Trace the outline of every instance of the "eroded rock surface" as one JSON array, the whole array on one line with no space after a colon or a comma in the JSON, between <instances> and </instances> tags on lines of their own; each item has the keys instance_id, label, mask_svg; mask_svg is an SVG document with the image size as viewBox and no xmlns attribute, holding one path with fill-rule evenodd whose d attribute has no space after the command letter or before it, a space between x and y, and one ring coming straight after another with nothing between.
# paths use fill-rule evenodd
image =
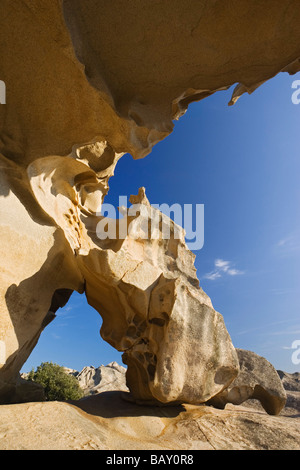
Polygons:
<instances>
[{"instance_id":1,"label":"eroded rock surface","mask_svg":"<svg viewBox=\"0 0 300 470\"><path fill-rule=\"evenodd\" d=\"M284 414L288 416L294 416L295 414L300 418L300 373L298 372L293 373L289 373L279 370L278 373L281 379L284 389L285 387L287 398L286 403L284 411Z\"/></svg>"},{"instance_id":2,"label":"eroded rock surface","mask_svg":"<svg viewBox=\"0 0 300 470\"><path fill-rule=\"evenodd\" d=\"M240 371L236 379L230 385L230 386L211 399L209 403L217 407L224 408L227 403L239 405L250 399L258 399L267 413L273 415L278 415L286 404L287 397L285 389L278 373L272 365L264 358L250 351L236 349L240 366Z\"/></svg>"},{"instance_id":3,"label":"eroded rock surface","mask_svg":"<svg viewBox=\"0 0 300 470\"><path fill-rule=\"evenodd\" d=\"M142 191L141 196L143 203L137 203L128 210L128 217L119 221L128 227L128 234L124 239L111 242L111 249L100 250L92 249L88 255L79 257L80 268L86 280L86 294L88 302L100 312L103 318L101 333L103 338L120 351L124 351L123 360L128 367L127 376L127 384L136 400L150 403L155 399L163 403L175 402L202 403L216 394L229 384L237 375L239 367L235 351L221 315L213 309L211 301L199 286L194 265L194 256L188 249L185 243L183 230L169 218L156 209L145 203L145 195ZM157 230L150 239L147 231L153 229ZM166 228L170 233L164 238Z\"/></svg>"},{"instance_id":4,"label":"eroded rock surface","mask_svg":"<svg viewBox=\"0 0 300 470\"><path fill-rule=\"evenodd\" d=\"M105 366L101 366L96 368L91 366L83 368L80 372L76 372L76 377L81 387L84 391L85 395L93 395L93 394L116 390L129 392L128 388L126 385L126 368L120 365L115 362L113 362ZM74 376L74 370L73 373Z\"/></svg>"},{"instance_id":5,"label":"eroded rock surface","mask_svg":"<svg viewBox=\"0 0 300 470\"><path fill-rule=\"evenodd\" d=\"M226 410L219 410L212 407L191 405L163 407L137 405L122 399L122 392L104 392L70 404L59 402L52 402L5 405L0 406L0 450L113 450L172 450L176 451L199 450L298 450L300 443L300 419L277 416L270 416L262 412L228 404Z\"/></svg>"},{"instance_id":6,"label":"eroded rock surface","mask_svg":"<svg viewBox=\"0 0 300 470\"><path fill-rule=\"evenodd\" d=\"M186 110L189 103L236 84L230 105L245 91L249 92L281 71L293 73L299 70L300 44L300 5L298 1L263 0L253 3L246 0L214 1L178 0L156 1L129 2L92 0L2 0L0 7L0 79L6 83L6 105L0 105L0 211L1 313L0 336L0 402L9 402L16 396L19 371L37 342L42 330L54 319L56 310L65 304L74 290L84 294L103 317L102 337L124 353L124 359L128 366L128 384L136 400L169 402L176 401L205 401L228 386L238 373L238 361L222 318L213 308L210 300L198 285L193 266L193 256L185 247L183 236L151 241L132 237L140 232L144 214L127 217L131 232L122 238L100 239L97 230L101 205L118 160L127 152L136 158L147 156L153 146L173 131L174 123ZM149 212L153 210L143 195L137 202Z\"/></svg>"}]
</instances>

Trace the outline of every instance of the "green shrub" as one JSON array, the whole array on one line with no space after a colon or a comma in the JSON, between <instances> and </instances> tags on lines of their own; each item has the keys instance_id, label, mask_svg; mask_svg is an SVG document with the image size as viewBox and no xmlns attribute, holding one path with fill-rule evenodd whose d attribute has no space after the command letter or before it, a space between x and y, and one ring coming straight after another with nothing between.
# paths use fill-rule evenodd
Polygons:
<instances>
[{"instance_id":1,"label":"green shrub","mask_svg":"<svg viewBox=\"0 0 300 470\"><path fill-rule=\"evenodd\" d=\"M74 376L67 374L62 367L56 364L45 362L38 366L36 371L32 370L28 375L28 380L41 384L44 388L46 399L48 401L57 401L76 400L82 398L84 394L82 389L81 389L77 380Z\"/></svg>"}]
</instances>

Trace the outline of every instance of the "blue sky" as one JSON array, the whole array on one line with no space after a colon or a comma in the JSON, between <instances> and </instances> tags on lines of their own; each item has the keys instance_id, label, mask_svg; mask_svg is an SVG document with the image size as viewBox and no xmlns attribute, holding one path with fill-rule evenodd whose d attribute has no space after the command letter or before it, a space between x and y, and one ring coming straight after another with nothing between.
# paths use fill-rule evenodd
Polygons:
<instances>
[{"instance_id":1,"label":"blue sky","mask_svg":"<svg viewBox=\"0 0 300 470\"><path fill-rule=\"evenodd\" d=\"M143 159L136 161L129 155L122 157L110 182L110 191L105 201L118 206L118 195L137 194L139 186L145 186L150 203L204 204L205 216L204 233L205 239L203 249L197 250L195 263L200 284L211 298L215 309L222 314L235 347L251 350L267 358L276 368L291 372L300 371L300 365L292 362L293 343L300 340L300 170L299 139L300 106L292 103L292 82L300 77L280 74L249 95L243 95L232 108L228 106L232 90L223 91L190 106L186 114L176 124L172 134L154 147L152 153ZM22 369L27 371L45 361L50 361L79 370L88 365L98 366L115 360L122 364L121 355L100 338L101 317L95 310L88 306L84 296L74 293L66 307L57 312L57 317L43 332L37 346Z\"/></svg>"}]
</instances>

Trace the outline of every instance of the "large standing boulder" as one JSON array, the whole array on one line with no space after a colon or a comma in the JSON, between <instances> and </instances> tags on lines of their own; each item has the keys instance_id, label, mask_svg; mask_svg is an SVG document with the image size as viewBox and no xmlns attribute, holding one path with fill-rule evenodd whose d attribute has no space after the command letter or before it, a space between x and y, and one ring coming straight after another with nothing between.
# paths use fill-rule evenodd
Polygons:
<instances>
[{"instance_id":1,"label":"large standing boulder","mask_svg":"<svg viewBox=\"0 0 300 470\"><path fill-rule=\"evenodd\" d=\"M104 244L95 240L88 253L79 257L78 262L85 279L85 289L88 302L101 313L103 320L101 331L102 338L123 353L123 360L128 367L126 375L127 384L135 401L146 403L201 403L218 393L231 383L238 373L239 367L237 356L221 314L215 311L209 298L199 285L194 264L195 255L187 248L184 237L184 230L167 216L151 206L142 188L138 195L130 198L134 203L117 223L117 231L125 234L124 239L104 240ZM148 230L157 229L152 237L148 237ZM98 219L100 224L104 219Z\"/></svg>"}]
</instances>

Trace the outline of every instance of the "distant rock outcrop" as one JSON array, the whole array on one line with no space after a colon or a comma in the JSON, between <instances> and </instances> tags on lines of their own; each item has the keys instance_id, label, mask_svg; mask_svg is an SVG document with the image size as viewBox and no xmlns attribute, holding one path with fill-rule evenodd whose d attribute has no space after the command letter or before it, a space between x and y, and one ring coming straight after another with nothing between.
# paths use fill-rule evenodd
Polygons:
<instances>
[{"instance_id":1,"label":"distant rock outcrop","mask_svg":"<svg viewBox=\"0 0 300 470\"><path fill-rule=\"evenodd\" d=\"M212 400L209 400L205 405L211 405L218 408L225 408L225 406L230 404L239 405L258 410L263 410L269 414L279 414L283 416L300 417L300 373L289 373L277 370L264 358L250 351L237 349L237 354L239 358L241 370L239 375L231 385L223 392ZM111 391L122 391L129 392L126 382L126 368L120 365L116 362L112 362L105 366L103 364L99 367L89 366L83 368L80 372L72 369L65 368L66 373L74 375L78 380L86 396L94 395L102 392Z\"/></svg>"},{"instance_id":2,"label":"distant rock outcrop","mask_svg":"<svg viewBox=\"0 0 300 470\"><path fill-rule=\"evenodd\" d=\"M75 375L81 387L84 391L85 395L91 395L107 391L119 390L120 391L128 391L128 387L126 385L126 376L125 378L126 369L115 362L112 362L105 366L103 365L97 368L90 366L84 367L80 372L71 374Z\"/></svg>"},{"instance_id":3,"label":"distant rock outcrop","mask_svg":"<svg viewBox=\"0 0 300 470\"><path fill-rule=\"evenodd\" d=\"M300 372L288 373L274 368L266 359L250 351L236 349L240 362L241 370L238 376L229 387L213 399L209 400L206 404L221 409L229 405L242 405L247 408L258 410L263 410L269 414L296 417L300 417ZM86 366L80 371L64 367L65 372L76 377L86 397L109 391L119 391L130 392L126 382L126 368L114 361L104 366ZM30 396L30 387L26 386L27 373L22 373L19 381L18 398L19 402L35 401L35 395ZM42 388L39 384L31 383L34 392L34 387L38 386L40 393L40 401L44 400ZM126 397L130 399L130 394Z\"/></svg>"},{"instance_id":4,"label":"distant rock outcrop","mask_svg":"<svg viewBox=\"0 0 300 470\"><path fill-rule=\"evenodd\" d=\"M81 372L66 368L64 372L77 376L86 396L82 399L68 403L56 402L32 403L0 406L0 450L31 449L44 450L137 450L141 449L158 450L298 450L300 446L300 401L289 399L300 395L300 373L289 373L277 371L279 379L286 390L288 398L287 405L278 416L270 416L263 409L258 400L248 399L242 406L229 403L222 409L204 405L185 405L165 407L137 405L130 400L125 384L125 368L113 362L106 366L94 367L84 367Z\"/></svg>"},{"instance_id":5,"label":"distant rock outcrop","mask_svg":"<svg viewBox=\"0 0 300 470\"><path fill-rule=\"evenodd\" d=\"M289 416L296 416L300 417L300 372L290 373L285 372L278 369L278 373L281 379L284 388L285 388L287 396L286 404L282 414Z\"/></svg>"},{"instance_id":6,"label":"distant rock outcrop","mask_svg":"<svg viewBox=\"0 0 300 470\"><path fill-rule=\"evenodd\" d=\"M286 401L286 392L278 374L274 367L264 358L250 351L236 349L239 360L240 371L236 379L230 385L230 386L214 397L209 401L212 405L223 408L228 403L239 405L250 399L255 399L259 400L265 410L268 414L275 415L279 414L285 405Z\"/></svg>"}]
</instances>

